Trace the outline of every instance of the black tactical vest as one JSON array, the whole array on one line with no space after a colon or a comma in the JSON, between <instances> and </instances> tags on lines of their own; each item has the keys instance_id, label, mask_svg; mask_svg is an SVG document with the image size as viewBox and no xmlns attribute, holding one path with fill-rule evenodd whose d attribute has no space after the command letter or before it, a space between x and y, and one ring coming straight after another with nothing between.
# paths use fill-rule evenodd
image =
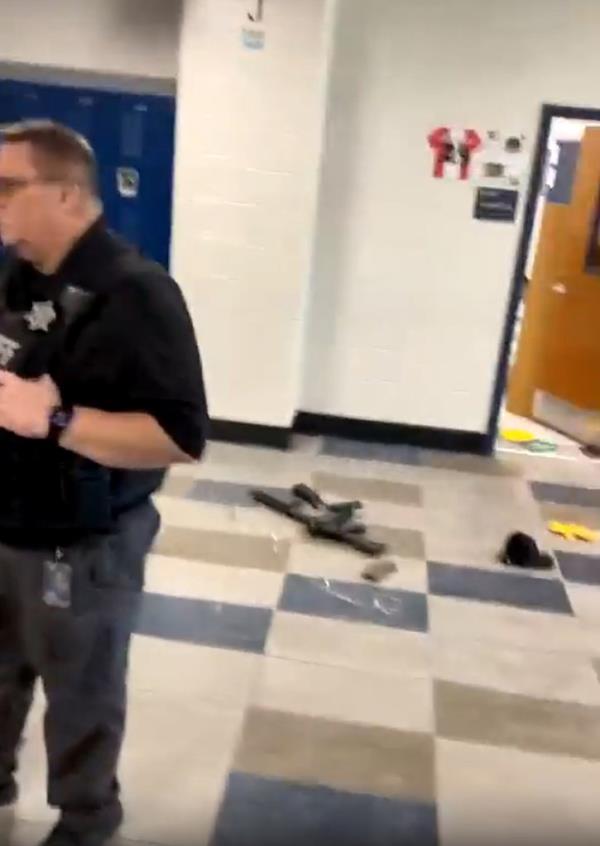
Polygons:
<instances>
[{"instance_id":1,"label":"black tactical vest","mask_svg":"<svg viewBox=\"0 0 600 846\"><path fill-rule=\"evenodd\" d=\"M109 470L61 448L50 441L21 438L0 428L0 538L15 533L31 533L34 546L35 535L71 538L109 531L112 526L110 487L111 481ZM54 299L35 301L23 309L9 301L10 284L18 265L7 260L0 272L0 368L11 371L24 378L36 378L48 372L50 365L79 323L91 313L97 295L75 287L64 287Z\"/></svg>"}]
</instances>

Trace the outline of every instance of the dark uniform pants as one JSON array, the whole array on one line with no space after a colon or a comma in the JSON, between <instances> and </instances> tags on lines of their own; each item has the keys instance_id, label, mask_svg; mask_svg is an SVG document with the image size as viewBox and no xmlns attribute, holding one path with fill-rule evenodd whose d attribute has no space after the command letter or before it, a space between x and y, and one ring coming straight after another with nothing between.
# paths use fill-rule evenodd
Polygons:
<instances>
[{"instance_id":1,"label":"dark uniform pants","mask_svg":"<svg viewBox=\"0 0 600 846\"><path fill-rule=\"evenodd\" d=\"M115 533L64 550L64 559L73 570L70 608L49 607L44 601L44 564L55 552L20 550L0 545L0 795L12 788L18 748L31 701L36 677L41 676L47 701L45 732L48 767L48 802L61 810L66 820L76 829L109 827L120 817L119 788L116 772L125 728L128 651L144 580L144 562L160 524L154 505L147 503L122 517Z\"/></svg>"}]
</instances>

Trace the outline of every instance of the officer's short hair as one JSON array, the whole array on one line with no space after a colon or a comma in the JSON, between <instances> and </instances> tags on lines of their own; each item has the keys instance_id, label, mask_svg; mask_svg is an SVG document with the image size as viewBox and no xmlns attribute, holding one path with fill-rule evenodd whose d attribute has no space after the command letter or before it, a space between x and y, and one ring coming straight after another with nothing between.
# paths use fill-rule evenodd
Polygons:
<instances>
[{"instance_id":1,"label":"officer's short hair","mask_svg":"<svg viewBox=\"0 0 600 846\"><path fill-rule=\"evenodd\" d=\"M86 138L68 127L49 120L28 120L3 128L0 134L0 143L16 144L27 143L31 146L39 173L44 178L76 183L89 190L92 195L98 196L98 174L96 158L93 150Z\"/></svg>"}]
</instances>

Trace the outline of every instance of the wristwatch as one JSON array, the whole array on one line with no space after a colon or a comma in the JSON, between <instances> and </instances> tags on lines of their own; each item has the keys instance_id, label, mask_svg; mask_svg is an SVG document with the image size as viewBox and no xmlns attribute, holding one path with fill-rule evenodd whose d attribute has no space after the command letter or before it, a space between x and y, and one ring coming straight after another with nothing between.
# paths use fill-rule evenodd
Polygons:
<instances>
[{"instance_id":1,"label":"wristwatch","mask_svg":"<svg viewBox=\"0 0 600 846\"><path fill-rule=\"evenodd\" d=\"M69 426L74 416L74 408L69 405L62 405L53 409L50 415L49 422L48 440L58 443L64 432Z\"/></svg>"}]
</instances>

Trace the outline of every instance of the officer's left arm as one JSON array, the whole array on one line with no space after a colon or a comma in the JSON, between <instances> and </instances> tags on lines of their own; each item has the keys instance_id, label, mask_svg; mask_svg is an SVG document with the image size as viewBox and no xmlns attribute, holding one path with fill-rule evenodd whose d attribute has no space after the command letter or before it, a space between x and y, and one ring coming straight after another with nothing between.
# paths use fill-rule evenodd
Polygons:
<instances>
[{"instance_id":1,"label":"officer's left arm","mask_svg":"<svg viewBox=\"0 0 600 846\"><path fill-rule=\"evenodd\" d=\"M126 469L150 469L199 460L207 439L208 417L201 363L193 327L182 294L171 278L159 273L156 278L152 277L128 282L119 299L119 314L114 316L122 329L118 344L123 359L122 378L126 395L126 412L110 412L87 408L76 408L72 422L61 438L61 446L107 466Z\"/></svg>"},{"instance_id":2,"label":"officer's left arm","mask_svg":"<svg viewBox=\"0 0 600 846\"><path fill-rule=\"evenodd\" d=\"M121 469L149 469L162 468L179 463L188 463L198 460L200 453L189 454L179 447L167 434L152 416L142 413L115 413L86 408L76 408L72 422L61 437L60 443L63 448L79 454L105 466Z\"/></svg>"},{"instance_id":3,"label":"officer's left arm","mask_svg":"<svg viewBox=\"0 0 600 846\"><path fill-rule=\"evenodd\" d=\"M162 468L175 463L188 463L200 457L201 447L191 445L188 452L177 444L149 413L111 413L88 408L76 408L72 421L61 437L61 446L106 466L124 469L147 469ZM24 438L43 439L49 435L51 413L61 402L59 390L49 376L36 380L24 379L8 372L0 372L0 427Z\"/></svg>"},{"instance_id":4,"label":"officer's left arm","mask_svg":"<svg viewBox=\"0 0 600 846\"><path fill-rule=\"evenodd\" d=\"M158 278L133 281L124 288L112 314L116 325L109 353L121 358L121 389L126 396L125 411L113 412L87 407L75 407L73 419L60 438L61 446L103 465L120 469L152 469L199 460L207 439L208 417L201 362L191 321L181 293L173 280L161 274ZM27 438L45 438L48 434L51 411L62 401L58 389L48 375L38 380L24 380L13 374L0 372L0 427Z\"/></svg>"}]
</instances>

